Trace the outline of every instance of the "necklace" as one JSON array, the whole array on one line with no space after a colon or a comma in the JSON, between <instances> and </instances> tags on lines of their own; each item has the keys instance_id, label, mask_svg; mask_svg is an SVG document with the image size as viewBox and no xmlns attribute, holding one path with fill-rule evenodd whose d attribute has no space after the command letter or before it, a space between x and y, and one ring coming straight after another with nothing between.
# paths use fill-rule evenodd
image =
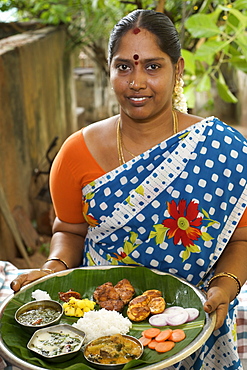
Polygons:
<instances>
[{"instance_id":1,"label":"necklace","mask_svg":"<svg viewBox=\"0 0 247 370\"><path fill-rule=\"evenodd\" d=\"M125 146L122 140L121 125L121 118L119 117L117 124L117 145L119 164L121 165L125 163L126 163L124 156L123 149L124 148L133 158L137 156L136 155L130 152ZM173 124L173 132L175 135L178 131L178 121L177 112L173 109L172 108Z\"/></svg>"}]
</instances>

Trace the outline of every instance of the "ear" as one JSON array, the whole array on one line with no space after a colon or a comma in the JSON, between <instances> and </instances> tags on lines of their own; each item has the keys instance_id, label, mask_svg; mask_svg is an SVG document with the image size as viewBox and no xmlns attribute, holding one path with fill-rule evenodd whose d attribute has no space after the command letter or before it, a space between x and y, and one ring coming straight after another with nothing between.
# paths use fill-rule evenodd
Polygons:
<instances>
[{"instance_id":1,"label":"ear","mask_svg":"<svg viewBox=\"0 0 247 370\"><path fill-rule=\"evenodd\" d=\"M177 62L176 68L176 72L179 77L182 77L184 69L184 59L181 57L180 56Z\"/></svg>"}]
</instances>

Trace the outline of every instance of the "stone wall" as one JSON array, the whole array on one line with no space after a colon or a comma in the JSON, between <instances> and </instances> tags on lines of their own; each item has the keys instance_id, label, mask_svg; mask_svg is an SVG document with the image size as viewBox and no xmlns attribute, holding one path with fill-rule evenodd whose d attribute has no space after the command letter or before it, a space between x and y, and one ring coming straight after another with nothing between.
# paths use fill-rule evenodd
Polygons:
<instances>
[{"instance_id":1,"label":"stone wall","mask_svg":"<svg viewBox=\"0 0 247 370\"><path fill-rule=\"evenodd\" d=\"M34 183L33 171L39 165L47 162L44 158L46 150L54 137L58 136L57 150L68 135L77 129L75 93L73 74L73 60L72 53L67 49L65 29L61 28L48 27L39 30L29 31L0 40L0 158L1 162L0 171L0 183L11 211L17 206L21 206L31 220L39 218L41 213L45 212L51 206L35 197L40 188L41 183ZM0 259L12 262L19 253L14 241L13 236L0 211ZM40 176L39 181L47 182L47 176Z\"/></svg>"}]
</instances>

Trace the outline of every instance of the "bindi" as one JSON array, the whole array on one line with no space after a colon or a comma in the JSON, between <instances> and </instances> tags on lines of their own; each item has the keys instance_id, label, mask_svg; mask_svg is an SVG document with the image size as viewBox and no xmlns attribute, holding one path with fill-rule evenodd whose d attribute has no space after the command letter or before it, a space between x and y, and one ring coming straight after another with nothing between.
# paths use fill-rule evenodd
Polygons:
<instances>
[{"instance_id":1,"label":"bindi","mask_svg":"<svg viewBox=\"0 0 247 370\"><path fill-rule=\"evenodd\" d=\"M137 33L141 32L140 28L136 27L135 29L134 27L133 33L135 34L139 34Z\"/></svg>"},{"instance_id":2,"label":"bindi","mask_svg":"<svg viewBox=\"0 0 247 370\"><path fill-rule=\"evenodd\" d=\"M135 65L139 65L138 64L137 60L139 59L139 55L137 54L135 54L134 53L133 58L135 61Z\"/></svg>"}]
</instances>

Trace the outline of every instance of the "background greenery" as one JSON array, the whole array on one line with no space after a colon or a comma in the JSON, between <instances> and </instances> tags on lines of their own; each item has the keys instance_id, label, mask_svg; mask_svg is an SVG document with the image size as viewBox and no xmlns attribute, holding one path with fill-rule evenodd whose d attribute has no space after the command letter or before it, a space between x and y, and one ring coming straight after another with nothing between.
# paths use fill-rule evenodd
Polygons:
<instances>
[{"instance_id":1,"label":"background greenery","mask_svg":"<svg viewBox=\"0 0 247 370\"><path fill-rule=\"evenodd\" d=\"M115 23L124 15L137 8L154 9L166 13L173 21L180 35L183 49L182 54L185 60L185 92L189 108L194 108L196 92L206 92L212 104L212 84L216 89L221 99L229 103L237 103L237 98L231 90L229 79L239 69L247 74L247 0L238 0L234 1L224 0L217 0L213 1L205 0L198 1L174 0L69 0L1 0L0 5L0 10L5 11L15 8L18 13L18 18L23 21L35 20L45 25L66 25L70 43L70 47L79 47L107 73L107 42L110 31Z\"/></svg>"}]
</instances>

